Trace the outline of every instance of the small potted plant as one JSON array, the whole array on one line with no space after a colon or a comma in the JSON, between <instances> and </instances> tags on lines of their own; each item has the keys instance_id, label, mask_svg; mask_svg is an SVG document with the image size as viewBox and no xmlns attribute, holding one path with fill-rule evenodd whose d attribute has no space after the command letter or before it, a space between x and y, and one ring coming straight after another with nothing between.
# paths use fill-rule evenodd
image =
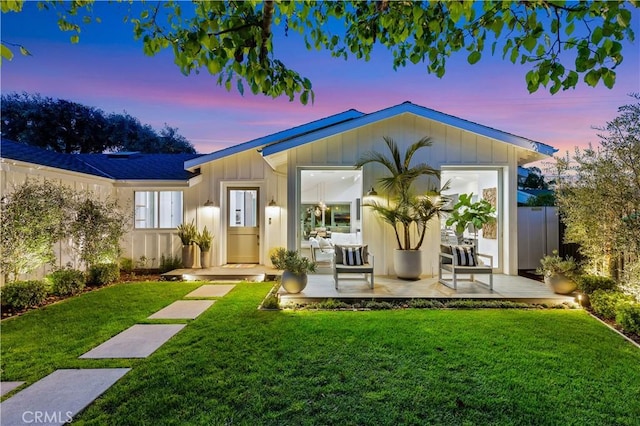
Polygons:
<instances>
[{"instance_id":1,"label":"small potted plant","mask_svg":"<svg viewBox=\"0 0 640 426\"><path fill-rule=\"evenodd\" d=\"M579 275L579 266L572 257L563 258L559 256L557 250L553 250L552 255L546 255L540 260L541 266L537 268L536 273L544 276L545 284L557 294L569 294L575 290L577 286L576 281Z\"/></svg>"},{"instance_id":2,"label":"small potted plant","mask_svg":"<svg viewBox=\"0 0 640 426\"><path fill-rule=\"evenodd\" d=\"M195 257L194 243L197 236L197 229L193 222L189 223L184 223L178 226L177 229L178 235L181 240L182 244L182 266L185 268L193 268Z\"/></svg>"},{"instance_id":3,"label":"small potted plant","mask_svg":"<svg viewBox=\"0 0 640 426\"><path fill-rule=\"evenodd\" d=\"M315 272L316 264L307 258L302 256L295 250L287 250L282 247L274 249L270 257L272 263L275 268L284 271L281 280L282 287L289 293L299 293L306 287L308 278L307 275L310 272Z\"/></svg>"},{"instance_id":4,"label":"small potted plant","mask_svg":"<svg viewBox=\"0 0 640 426\"><path fill-rule=\"evenodd\" d=\"M200 262L201 268L206 268L210 267L210 251L213 239L213 236L207 228L206 225L201 232L196 235L195 242L200 249Z\"/></svg>"}]
</instances>

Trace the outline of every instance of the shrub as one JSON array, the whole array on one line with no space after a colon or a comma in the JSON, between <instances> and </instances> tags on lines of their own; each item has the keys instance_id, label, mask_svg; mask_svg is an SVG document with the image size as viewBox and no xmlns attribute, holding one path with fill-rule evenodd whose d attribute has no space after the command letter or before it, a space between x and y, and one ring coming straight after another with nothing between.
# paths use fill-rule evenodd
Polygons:
<instances>
[{"instance_id":1,"label":"shrub","mask_svg":"<svg viewBox=\"0 0 640 426\"><path fill-rule=\"evenodd\" d=\"M585 294L591 294L597 290L616 290L617 286L616 281L608 277L593 275L584 275L579 278L577 282L577 286L578 290Z\"/></svg>"},{"instance_id":2,"label":"shrub","mask_svg":"<svg viewBox=\"0 0 640 426\"><path fill-rule=\"evenodd\" d=\"M79 294L85 286L85 277L82 271L71 269L63 269L53 272L47 276L51 283L51 293L58 296L64 296Z\"/></svg>"},{"instance_id":3,"label":"shrub","mask_svg":"<svg viewBox=\"0 0 640 426\"><path fill-rule=\"evenodd\" d=\"M31 307L36 307L42 304L45 300L48 294L48 285L43 281L29 280L31 281L16 281L5 284L0 290L0 294L1 304L6 307L19 310Z\"/></svg>"},{"instance_id":4,"label":"shrub","mask_svg":"<svg viewBox=\"0 0 640 426\"><path fill-rule=\"evenodd\" d=\"M88 274L87 284L91 286L100 286L110 284L117 281L119 278L119 269L117 264L113 263L106 264L97 264L93 266L89 269Z\"/></svg>"},{"instance_id":5,"label":"shrub","mask_svg":"<svg viewBox=\"0 0 640 426\"><path fill-rule=\"evenodd\" d=\"M598 315L606 319L612 320L616 318L617 309L617 305L624 302L629 302L634 301L632 297L620 292L612 291L596 290L590 297L590 301L593 311Z\"/></svg>"},{"instance_id":6,"label":"shrub","mask_svg":"<svg viewBox=\"0 0 640 426\"><path fill-rule=\"evenodd\" d=\"M175 257L171 255L167 256L166 258L164 254L160 258L159 272L162 274L176 269L182 268L182 261L179 257Z\"/></svg>"},{"instance_id":7,"label":"shrub","mask_svg":"<svg viewBox=\"0 0 640 426\"><path fill-rule=\"evenodd\" d=\"M134 264L133 259L129 258L122 257L119 261L119 265L120 269L121 270L127 273L131 273L134 268Z\"/></svg>"},{"instance_id":8,"label":"shrub","mask_svg":"<svg viewBox=\"0 0 640 426\"><path fill-rule=\"evenodd\" d=\"M625 331L640 334L640 304L636 303L628 302L622 302L617 305L616 312L616 321Z\"/></svg>"},{"instance_id":9,"label":"shrub","mask_svg":"<svg viewBox=\"0 0 640 426\"><path fill-rule=\"evenodd\" d=\"M262 303L262 308L265 309L278 309L280 308L278 298L276 294L270 293L264 300Z\"/></svg>"}]
</instances>

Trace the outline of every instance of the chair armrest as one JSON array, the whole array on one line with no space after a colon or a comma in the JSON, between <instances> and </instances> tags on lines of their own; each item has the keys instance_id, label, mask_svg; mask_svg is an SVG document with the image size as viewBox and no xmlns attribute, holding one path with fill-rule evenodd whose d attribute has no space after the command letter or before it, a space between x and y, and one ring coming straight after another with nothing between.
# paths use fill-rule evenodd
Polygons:
<instances>
[{"instance_id":1,"label":"chair armrest","mask_svg":"<svg viewBox=\"0 0 640 426\"><path fill-rule=\"evenodd\" d=\"M476 253L477 257L481 257L489 259L489 266L493 267L493 256L491 255L479 253Z\"/></svg>"}]
</instances>

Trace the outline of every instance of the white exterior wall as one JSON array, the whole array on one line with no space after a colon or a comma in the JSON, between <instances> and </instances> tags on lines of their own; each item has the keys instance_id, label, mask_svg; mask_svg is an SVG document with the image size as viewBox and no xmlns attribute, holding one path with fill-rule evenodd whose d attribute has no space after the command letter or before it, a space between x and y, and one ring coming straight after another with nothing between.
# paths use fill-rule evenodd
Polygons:
<instances>
[{"instance_id":1,"label":"white exterior wall","mask_svg":"<svg viewBox=\"0 0 640 426\"><path fill-rule=\"evenodd\" d=\"M0 168L1 173L0 186L1 195L10 193L28 179L46 180L69 187L78 193L91 192L100 199L112 198L117 200L121 208L128 212L129 228L121 241L122 256L132 258L135 262L143 256L147 258L149 267L158 267L161 255L181 257L181 245L175 229L145 229L135 230L134 225L134 191L183 190L184 211L183 215L184 221L202 221L197 217L198 207L203 205L206 199L200 202L198 185L190 187L185 184L179 185L175 182L157 182L149 183L118 181L75 172L14 161L9 159L3 159ZM69 240L63 240L56 245L55 250L57 259L55 267L60 268L70 263L75 269L83 267L70 250ZM31 274L20 279L34 279L43 278L53 267L49 265L44 265ZM192 181L199 182L195 177Z\"/></svg>"},{"instance_id":2,"label":"white exterior wall","mask_svg":"<svg viewBox=\"0 0 640 426\"><path fill-rule=\"evenodd\" d=\"M409 145L425 136L432 137L433 145L418 152L413 161L423 161L438 170L443 166L489 166L503 170L502 194L503 220L502 232L504 240L502 267L505 274L517 274L517 205L515 197L517 172L517 151L513 146L411 114L407 113L291 149L288 153L288 206L299 205L296 183L299 169L307 167L352 167L362 154L372 150L384 153L388 152L382 136L393 137L403 153ZM364 207L362 221L363 239L375 256L375 274L393 275L393 252L396 247L395 236L392 229ZM428 275L437 275L440 234L439 227L435 222L427 232L423 247L423 274ZM363 172L363 187L365 191L373 186L379 191L378 179L387 174L383 168L371 164L365 166ZM297 247L297 233L296 215L292 214L287 222L288 228L295 231L289 233L287 243L289 248ZM415 190L426 190L426 178Z\"/></svg>"},{"instance_id":3,"label":"white exterior wall","mask_svg":"<svg viewBox=\"0 0 640 426\"><path fill-rule=\"evenodd\" d=\"M202 182L197 188L197 195L193 201L191 210L197 219L199 230L206 225L214 235L214 241L212 247L212 265L221 265L226 263L226 233L227 217L225 196L228 189L234 187L258 187L259 191L260 255L260 264L270 264L268 253L271 248L286 245L287 191L286 171L275 171L265 162L260 153L255 150L249 150L201 165ZM206 208L202 207L207 199L214 201L216 208ZM277 203L278 207L267 207L272 199Z\"/></svg>"},{"instance_id":4,"label":"white exterior wall","mask_svg":"<svg viewBox=\"0 0 640 426\"><path fill-rule=\"evenodd\" d=\"M26 163L4 159L0 164L0 197L11 193L15 188L20 186L28 179L40 182L47 181L54 185L61 185L71 188L77 193L92 193L100 199L116 196L112 180L43 166L36 166ZM54 248L57 260L55 265L56 269L71 264L75 269L81 266L78 260L74 257L70 247L70 240L61 240ZM43 277L54 268L50 265L44 265L31 273L20 277L20 279L38 279ZM4 271L0 271L0 285L4 277Z\"/></svg>"}]
</instances>

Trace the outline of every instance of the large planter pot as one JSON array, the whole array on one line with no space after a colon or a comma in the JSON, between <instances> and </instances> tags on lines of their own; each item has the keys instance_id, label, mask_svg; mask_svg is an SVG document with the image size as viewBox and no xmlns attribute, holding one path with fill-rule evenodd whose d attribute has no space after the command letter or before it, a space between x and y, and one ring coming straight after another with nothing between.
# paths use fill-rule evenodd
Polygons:
<instances>
[{"instance_id":1,"label":"large planter pot","mask_svg":"<svg viewBox=\"0 0 640 426\"><path fill-rule=\"evenodd\" d=\"M403 250L395 249L394 254L394 266L397 277L402 279L413 280L418 280L422 272L422 250Z\"/></svg>"},{"instance_id":2,"label":"large planter pot","mask_svg":"<svg viewBox=\"0 0 640 426\"><path fill-rule=\"evenodd\" d=\"M282 275L281 282L282 287L289 293L300 293L306 287L308 279L306 274L300 275L295 274L289 271L285 270Z\"/></svg>"},{"instance_id":3,"label":"large planter pot","mask_svg":"<svg viewBox=\"0 0 640 426\"><path fill-rule=\"evenodd\" d=\"M208 268L211 266L210 255L210 251L208 250L206 251L201 251L200 254L200 262L201 268Z\"/></svg>"},{"instance_id":4,"label":"large planter pot","mask_svg":"<svg viewBox=\"0 0 640 426\"><path fill-rule=\"evenodd\" d=\"M552 276L545 276L544 280L546 285L553 291L557 294L563 294L563 295L572 293L577 287L577 284L572 280L563 274L556 274Z\"/></svg>"},{"instance_id":5,"label":"large planter pot","mask_svg":"<svg viewBox=\"0 0 640 426\"><path fill-rule=\"evenodd\" d=\"M195 246L193 245L182 246L182 264L183 268L192 268L194 267L195 259Z\"/></svg>"}]
</instances>

